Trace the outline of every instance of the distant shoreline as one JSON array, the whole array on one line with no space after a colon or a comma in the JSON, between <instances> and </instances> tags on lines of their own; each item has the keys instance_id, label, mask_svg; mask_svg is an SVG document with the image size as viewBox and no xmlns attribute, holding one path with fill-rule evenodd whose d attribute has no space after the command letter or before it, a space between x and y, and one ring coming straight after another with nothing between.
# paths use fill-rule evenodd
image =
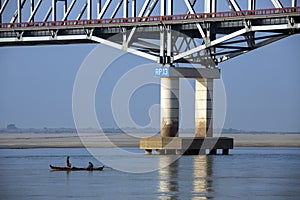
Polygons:
<instances>
[{"instance_id":1,"label":"distant shoreline","mask_svg":"<svg viewBox=\"0 0 300 200\"><path fill-rule=\"evenodd\" d=\"M138 137L134 137L123 134L109 134L102 135L98 133L82 133L80 138L77 133L59 133L57 134L53 133L49 134L23 133L0 133L0 149L41 148L86 148L102 148L125 147L130 147L139 148L139 136L140 137L147 137L151 135L147 133L143 134L138 134ZM249 134L245 133L239 134L235 133L233 134L222 134L222 137L230 137L234 138L234 146L237 147L300 147L300 134L287 133L265 134L253 133ZM181 137L192 137L194 134L182 134Z\"/></svg>"}]
</instances>

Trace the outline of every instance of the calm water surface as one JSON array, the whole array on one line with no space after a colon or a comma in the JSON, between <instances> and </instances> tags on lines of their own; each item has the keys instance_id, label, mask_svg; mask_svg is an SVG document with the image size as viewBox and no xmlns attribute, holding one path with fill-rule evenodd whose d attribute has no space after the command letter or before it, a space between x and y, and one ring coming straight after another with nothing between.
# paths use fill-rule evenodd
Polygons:
<instances>
[{"instance_id":1,"label":"calm water surface","mask_svg":"<svg viewBox=\"0 0 300 200\"><path fill-rule=\"evenodd\" d=\"M102 165L84 149L0 149L0 199L67 199L71 200L78 199L299 199L300 193L300 148L235 148L229 156L184 156L168 167L149 173L135 174L122 172L106 168L101 172L76 171L70 172L54 172L49 170L49 164L65 165L65 156L70 154L72 163L87 165L88 161L92 161L96 165ZM160 156L159 162L164 162L170 158L167 156ZM130 151L139 151L137 148Z\"/></svg>"}]
</instances>

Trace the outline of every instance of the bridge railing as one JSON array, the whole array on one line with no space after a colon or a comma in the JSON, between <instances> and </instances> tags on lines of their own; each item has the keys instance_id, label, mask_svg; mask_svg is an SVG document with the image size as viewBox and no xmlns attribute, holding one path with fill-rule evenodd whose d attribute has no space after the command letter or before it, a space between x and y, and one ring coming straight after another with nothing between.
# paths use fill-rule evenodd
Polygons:
<instances>
[{"instance_id":1,"label":"bridge railing","mask_svg":"<svg viewBox=\"0 0 300 200\"><path fill-rule=\"evenodd\" d=\"M56 21L34 22L10 23L4 23L0 24L0 28L26 28L43 27L66 26L80 26L108 24L116 24L150 22L162 22L184 20L211 19L214 18L231 18L247 16L254 16L269 15L291 13L300 12L300 6L298 7L276 8L253 10L244 10L240 11L220 12L210 13L188 14L171 15L163 16L136 17L128 18L110 18L104 19L82 20L76 20Z\"/></svg>"}]
</instances>

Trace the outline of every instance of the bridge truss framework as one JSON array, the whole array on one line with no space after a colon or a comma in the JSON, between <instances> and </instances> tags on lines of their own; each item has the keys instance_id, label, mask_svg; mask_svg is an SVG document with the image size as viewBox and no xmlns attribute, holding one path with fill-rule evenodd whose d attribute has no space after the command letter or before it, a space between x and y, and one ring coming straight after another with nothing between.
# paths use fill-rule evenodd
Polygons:
<instances>
[{"instance_id":1,"label":"bridge truss framework","mask_svg":"<svg viewBox=\"0 0 300 200\"><path fill-rule=\"evenodd\" d=\"M36 0L17 0L17 7L15 12L9 12L9 8L13 7L11 0L1 0L0 5L0 46L15 45L68 44L73 43L104 43L110 46L127 51L163 64L184 62L199 63L205 66L214 65L252 50L299 32L300 24L300 8L295 0L291 0L287 7L279 0L269 0L275 8L256 10L257 0L249 0L246 10L235 0L227 0L229 10L218 12L217 0L207 0L203 1L191 0L176 1L172 0L148 0L144 1L130 0L100 0L96 1L88 0L54 0L50 1ZM177 13L176 4L180 4L185 13ZM214 63L206 63L211 57ZM4 19L9 20L4 23Z\"/></svg>"}]
</instances>

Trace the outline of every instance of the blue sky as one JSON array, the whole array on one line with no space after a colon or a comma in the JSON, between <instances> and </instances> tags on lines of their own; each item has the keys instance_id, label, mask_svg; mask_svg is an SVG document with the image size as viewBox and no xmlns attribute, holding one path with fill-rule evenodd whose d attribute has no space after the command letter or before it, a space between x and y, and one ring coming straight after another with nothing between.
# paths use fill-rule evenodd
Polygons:
<instances>
[{"instance_id":1,"label":"blue sky","mask_svg":"<svg viewBox=\"0 0 300 200\"><path fill-rule=\"evenodd\" d=\"M72 111L72 96L73 86L77 72L84 60L95 47L95 45L85 45L48 46L22 47L0 47L0 127L3 128L12 123L24 128L33 127L39 128L48 127L74 127ZM220 64L222 78L225 87L227 100L226 105L227 110L224 127L248 130L293 131L300 131L300 66L299 62L300 50L300 35L294 35L282 40ZM130 70L131 66L150 63L149 61L132 55L126 55L115 63L107 72L97 89L96 98L97 115L102 119L101 124L105 127L116 127L110 108L110 96L114 85L123 74ZM159 103L159 86L145 86L133 95L133 99L129 105L133 119L142 126L149 122L148 110L153 105ZM5 15L4 20L10 19L8 14L12 15L16 6L15 2L8 5ZM273 7L271 1L258 1L257 8L266 8ZM218 11L229 10L226 1L218 1ZM174 10L180 12L184 6L176 4ZM46 11L50 5L49 1L44 4L41 9ZM243 9L247 8L246 1L238 1ZM186 122L186 128L193 128L193 123ZM203 10L203 5L198 3L197 9ZM290 1L283 1L286 7L290 5ZM131 65L123 65L129 61ZM78 4L76 10L81 10ZM99 65L102 59L99 55Z\"/></svg>"},{"instance_id":2,"label":"blue sky","mask_svg":"<svg viewBox=\"0 0 300 200\"><path fill-rule=\"evenodd\" d=\"M94 47L93 45L69 45L63 46L17 47L0 47L0 127L5 127L10 123L14 123L19 127L74 127L72 112L72 90L77 71L86 57ZM226 118L224 127L251 130L292 131L300 131L300 80L299 76L300 72L299 56L300 48L300 35L295 35L220 64L227 98L227 107ZM132 113L134 119L142 125L149 120L146 112L151 105L159 103L159 89L156 85L147 96L147 86L141 90L141 95L135 95L140 107L137 111ZM122 60L115 65L105 78L108 85L97 92L96 100L109 93L110 88L109 81L115 82L130 66L123 68L119 67ZM106 119L102 122L105 128L115 126L112 116L108 108L96 104L98 115L105 115ZM128 55L123 58L125 62L132 61L136 64L149 63L149 61L135 56Z\"/></svg>"},{"instance_id":3,"label":"blue sky","mask_svg":"<svg viewBox=\"0 0 300 200\"><path fill-rule=\"evenodd\" d=\"M233 127L242 129L253 130L300 131L300 77L299 79L300 67L299 59L300 53L300 35L295 35L251 52L242 56L221 64L223 80L225 84L227 99L227 113L225 127Z\"/></svg>"}]
</instances>

